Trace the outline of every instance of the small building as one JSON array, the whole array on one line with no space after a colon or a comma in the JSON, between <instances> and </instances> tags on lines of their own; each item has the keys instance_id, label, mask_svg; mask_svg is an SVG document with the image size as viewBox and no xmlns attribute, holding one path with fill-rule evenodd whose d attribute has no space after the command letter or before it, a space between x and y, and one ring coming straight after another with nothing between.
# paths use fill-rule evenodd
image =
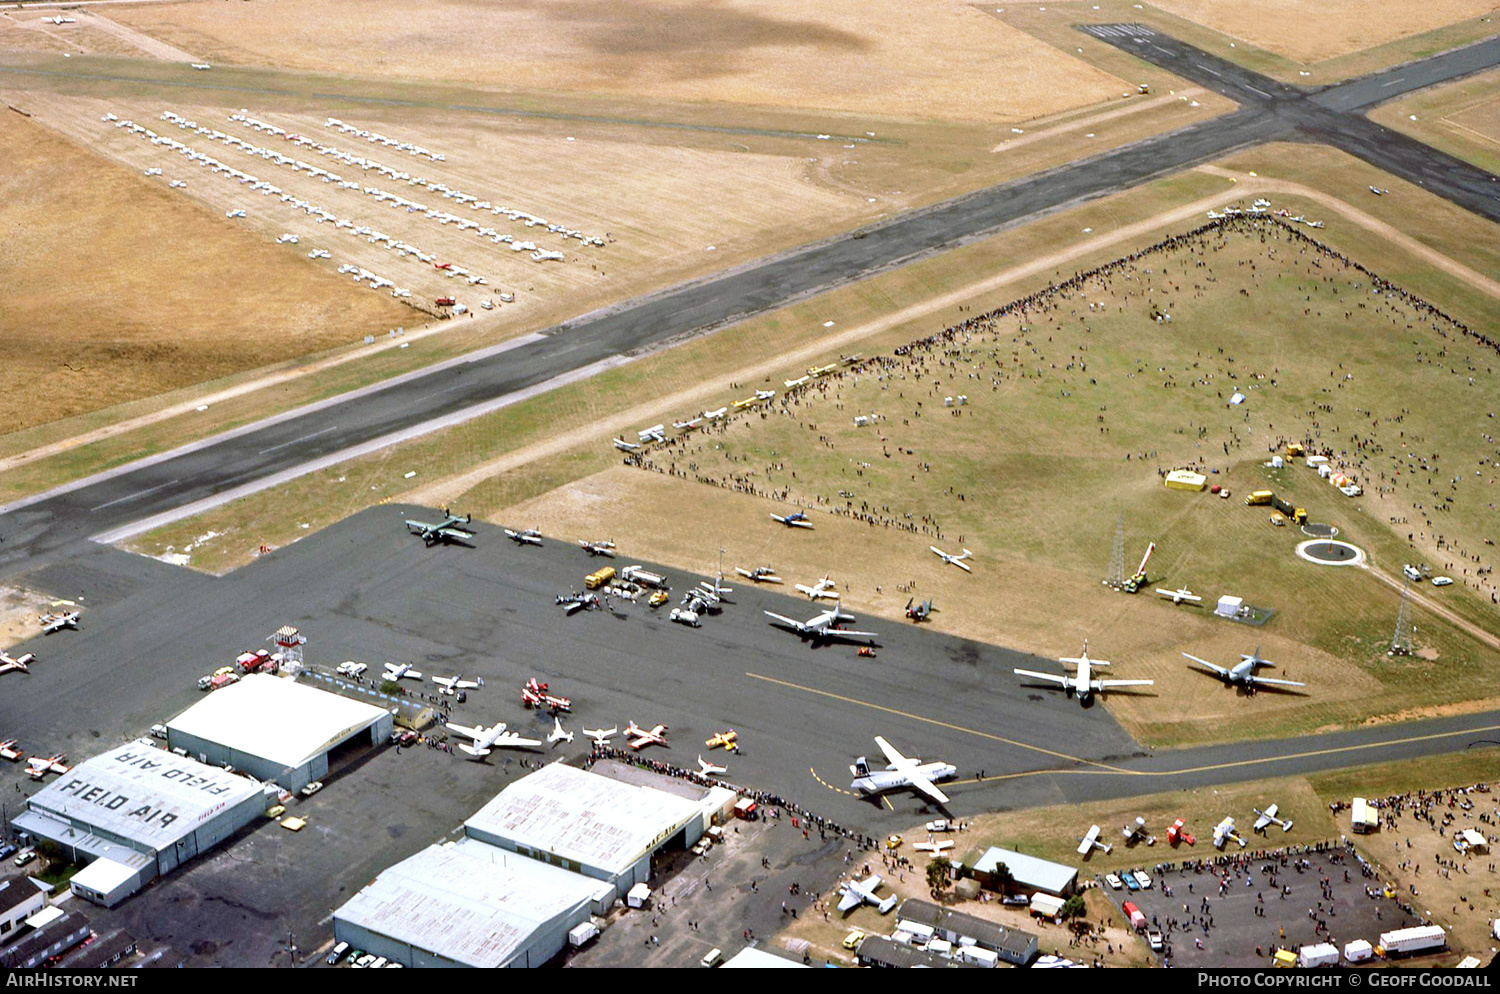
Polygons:
<instances>
[{"instance_id":1,"label":"small building","mask_svg":"<svg viewBox=\"0 0 1500 994\"><path fill-rule=\"evenodd\" d=\"M1174 470L1166 474L1165 481L1165 487L1173 489L1200 492L1205 489L1207 481L1204 475L1187 470Z\"/></svg>"},{"instance_id":2,"label":"small building","mask_svg":"<svg viewBox=\"0 0 1500 994\"><path fill-rule=\"evenodd\" d=\"M113 966L122 959L136 952L138 947L137 940L127 932L117 929L64 956L57 966L63 969L101 969Z\"/></svg>"},{"instance_id":3,"label":"small building","mask_svg":"<svg viewBox=\"0 0 1500 994\"><path fill-rule=\"evenodd\" d=\"M1466 851L1478 854L1488 853L1489 841L1480 833L1473 829L1464 829L1460 834L1459 838L1464 844Z\"/></svg>"},{"instance_id":4,"label":"small building","mask_svg":"<svg viewBox=\"0 0 1500 994\"><path fill-rule=\"evenodd\" d=\"M1231 619L1237 618L1243 607L1243 597L1231 595L1224 595L1219 598L1214 612L1216 616Z\"/></svg>"},{"instance_id":5,"label":"small building","mask_svg":"<svg viewBox=\"0 0 1500 994\"><path fill-rule=\"evenodd\" d=\"M856 960L859 965L867 967L907 969L912 968L964 968L972 965L921 949L893 941L890 937L876 935L864 938L856 950Z\"/></svg>"},{"instance_id":6,"label":"small building","mask_svg":"<svg viewBox=\"0 0 1500 994\"><path fill-rule=\"evenodd\" d=\"M1073 893L1077 882L1077 868L1001 848L991 847L982 853L970 852L961 862L964 874L975 878L985 887L993 890L1040 891L1054 896L1065 897ZM1010 883L1006 884L996 876L996 869L1002 863L1010 873Z\"/></svg>"},{"instance_id":7,"label":"small building","mask_svg":"<svg viewBox=\"0 0 1500 994\"><path fill-rule=\"evenodd\" d=\"M67 951L87 938L91 931L89 921L80 914L69 912L55 917L45 925L19 937L8 946L0 949L0 967L22 970L34 969L51 958Z\"/></svg>"},{"instance_id":8,"label":"small building","mask_svg":"<svg viewBox=\"0 0 1500 994\"><path fill-rule=\"evenodd\" d=\"M139 853L129 853L125 863L105 856L96 859L73 876L69 882L72 893L106 908L113 908L139 888L138 878L147 857Z\"/></svg>"},{"instance_id":9,"label":"small building","mask_svg":"<svg viewBox=\"0 0 1500 994\"><path fill-rule=\"evenodd\" d=\"M919 899L908 899L899 906L896 912L898 920L920 923L931 927L936 935L960 948L974 946L993 951L1001 959L1016 966L1024 966L1037 956L1038 949L1038 937L1031 933L1011 928L967 914L950 910L932 902Z\"/></svg>"},{"instance_id":10,"label":"small building","mask_svg":"<svg viewBox=\"0 0 1500 994\"><path fill-rule=\"evenodd\" d=\"M394 717L382 708L279 677L256 673L215 692L167 723L168 745L213 766L228 765L293 792L328 774L330 755L349 749L379 745L390 738Z\"/></svg>"},{"instance_id":11,"label":"small building","mask_svg":"<svg viewBox=\"0 0 1500 994\"><path fill-rule=\"evenodd\" d=\"M376 879L334 912L335 939L410 967L539 967L566 948L570 929L608 910L614 891L609 884L471 839L432 846L381 872Z\"/></svg>"},{"instance_id":12,"label":"small building","mask_svg":"<svg viewBox=\"0 0 1500 994\"><path fill-rule=\"evenodd\" d=\"M13 932L23 921L46 906L46 892L27 876L21 873L13 873L0 878L0 944L9 941Z\"/></svg>"}]
</instances>

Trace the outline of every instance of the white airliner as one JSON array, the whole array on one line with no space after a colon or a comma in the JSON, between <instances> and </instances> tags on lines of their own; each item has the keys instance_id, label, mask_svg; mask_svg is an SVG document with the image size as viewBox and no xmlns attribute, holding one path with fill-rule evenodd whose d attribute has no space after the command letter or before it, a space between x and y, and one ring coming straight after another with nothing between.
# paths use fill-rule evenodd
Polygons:
<instances>
[{"instance_id":1,"label":"white airliner","mask_svg":"<svg viewBox=\"0 0 1500 994\"><path fill-rule=\"evenodd\" d=\"M388 662L384 664L385 670L384 679L395 681L404 678L420 680L423 674L414 670L411 663L399 663Z\"/></svg>"},{"instance_id":2,"label":"white airliner","mask_svg":"<svg viewBox=\"0 0 1500 994\"><path fill-rule=\"evenodd\" d=\"M502 721L489 728L482 726L471 728L451 723L445 725L449 729L473 740L473 746L462 742L458 747L466 753L481 758L487 755L495 748L515 748L536 747L542 744L540 740L527 739L514 732L507 731L507 725Z\"/></svg>"},{"instance_id":3,"label":"white airliner","mask_svg":"<svg viewBox=\"0 0 1500 994\"><path fill-rule=\"evenodd\" d=\"M941 804L948 805L949 799L933 782L957 775L957 767L940 762L923 764L917 759L902 755L882 737L876 736L874 740L889 761L885 770L872 770L865 757L859 757L849 769L855 778L850 788L865 796L905 787L912 787Z\"/></svg>"},{"instance_id":4,"label":"white airliner","mask_svg":"<svg viewBox=\"0 0 1500 994\"><path fill-rule=\"evenodd\" d=\"M789 527L795 527L809 529L814 527L810 521L808 521L805 512L799 511L792 514L783 516L772 513L770 516L772 519Z\"/></svg>"},{"instance_id":5,"label":"white airliner","mask_svg":"<svg viewBox=\"0 0 1500 994\"><path fill-rule=\"evenodd\" d=\"M1256 668L1262 666L1274 666L1275 664L1259 656L1259 645L1253 654L1241 654L1241 662L1230 668L1224 668L1187 653L1181 653L1188 659L1205 667L1230 685L1240 685L1252 690L1261 685L1300 687L1306 686L1304 683L1258 676L1255 672Z\"/></svg>"},{"instance_id":6,"label":"white airliner","mask_svg":"<svg viewBox=\"0 0 1500 994\"><path fill-rule=\"evenodd\" d=\"M929 546L930 550L937 555L946 563L957 566L967 572L972 572L971 567L963 561L972 557L972 551L965 549L962 550L962 554L957 556L948 554L935 546Z\"/></svg>"},{"instance_id":7,"label":"white airliner","mask_svg":"<svg viewBox=\"0 0 1500 994\"><path fill-rule=\"evenodd\" d=\"M602 728L594 729L583 728L584 734L590 737L596 746L602 747L608 744L609 739L613 736L618 733L618 728L614 726L607 729Z\"/></svg>"},{"instance_id":8,"label":"white airliner","mask_svg":"<svg viewBox=\"0 0 1500 994\"><path fill-rule=\"evenodd\" d=\"M772 619L772 624L792 631L813 642L842 641L859 642L873 645L878 633L844 629L837 626L844 622L855 620L853 615L843 613L836 603L832 609L823 612L804 622L768 611L762 612Z\"/></svg>"},{"instance_id":9,"label":"white airliner","mask_svg":"<svg viewBox=\"0 0 1500 994\"><path fill-rule=\"evenodd\" d=\"M1081 703L1087 705L1094 694L1101 694L1108 689L1130 686L1151 686L1154 682L1150 680L1105 680L1092 678L1092 668L1102 666L1110 666L1109 661L1089 659L1086 640L1081 657L1061 657L1058 661L1076 666L1076 674L1072 676L1042 673L1020 669L1013 670L1016 674L1055 684L1062 687L1069 696L1077 695Z\"/></svg>"},{"instance_id":10,"label":"white airliner","mask_svg":"<svg viewBox=\"0 0 1500 994\"><path fill-rule=\"evenodd\" d=\"M634 721L629 721L625 730L625 735L629 739L628 743L632 749L638 750L649 745L669 746L664 733L668 730L666 725L658 724L648 730L640 728Z\"/></svg>"},{"instance_id":11,"label":"white airliner","mask_svg":"<svg viewBox=\"0 0 1500 994\"><path fill-rule=\"evenodd\" d=\"M547 741L555 746L557 743L565 741L571 743L574 738L574 733L565 731L561 725L559 717L554 716L554 730L548 734Z\"/></svg>"},{"instance_id":12,"label":"white airliner","mask_svg":"<svg viewBox=\"0 0 1500 994\"><path fill-rule=\"evenodd\" d=\"M865 903L876 906L881 914L887 914L893 909L898 901L898 895L892 894L883 899L877 896L875 892L882 882L881 875L871 874L863 880L852 880L839 884L840 899L838 910L846 914L851 910Z\"/></svg>"},{"instance_id":13,"label":"white airliner","mask_svg":"<svg viewBox=\"0 0 1500 994\"><path fill-rule=\"evenodd\" d=\"M440 686L442 694L455 695L458 690L463 690L476 688L480 685L476 681L464 680L458 675L450 677L431 677L432 681Z\"/></svg>"},{"instance_id":14,"label":"white airliner","mask_svg":"<svg viewBox=\"0 0 1500 994\"><path fill-rule=\"evenodd\" d=\"M1190 589L1184 587L1176 590L1170 590L1162 588L1155 588L1155 592L1161 596L1170 599L1175 604L1180 604L1185 602L1198 603L1202 601L1202 597L1193 593Z\"/></svg>"},{"instance_id":15,"label":"white airliner","mask_svg":"<svg viewBox=\"0 0 1500 994\"><path fill-rule=\"evenodd\" d=\"M808 596L810 600L827 599L839 600L835 581L826 575L813 585L795 584L794 589Z\"/></svg>"},{"instance_id":16,"label":"white airliner","mask_svg":"<svg viewBox=\"0 0 1500 994\"><path fill-rule=\"evenodd\" d=\"M1262 832L1269 824L1276 824L1283 832L1288 831L1294 826L1291 819L1282 820L1278 816L1278 804L1272 803L1265 811L1255 808L1251 808L1258 817L1253 826L1253 831Z\"/></svg>"},{"instance_id":17,"label":"white airliner","mask_svg":"<svg viewBox=\"0 0 1500 994\"><path fill-rule=\"evenodd\" d=\"M727 767L715 765L704 760L701 755L697 758L701 774L705 776L710 776L721 775L727 773Z\"/></svg>"}]
</instances>

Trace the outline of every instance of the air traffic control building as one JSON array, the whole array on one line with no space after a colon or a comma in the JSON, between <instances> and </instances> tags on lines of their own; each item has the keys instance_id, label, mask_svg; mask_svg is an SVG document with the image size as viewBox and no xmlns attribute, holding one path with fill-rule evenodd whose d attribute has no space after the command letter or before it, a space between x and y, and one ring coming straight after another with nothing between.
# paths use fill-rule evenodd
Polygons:
<instances>
[{"instance_id":1,"label":"air traffic control building","mask_svg":"<svg viewBox=\"0 0 1500 994\"><path fill-rule=\"evenodd\" d=\"M136 743L119 747L79 764L27 800L27 809L12 819L13 830L58 844L72 861L89 862L71 881L71 889L79 896L110 908L154 879L208 850L265 812L267 804L262 786L248 779L164 750Z\"/></svg>"},{"instance_id":2,"label":"air traffic control building","mask_svg":"<svg viewBox=\"0 0 1500 994\"><path fill-rule=\"evenodd\" d=\"M392 714L379 707L267 674L252 674L237 683L214 692L167 723L169 746L180 749L208 764L229 765L294 792L328 774L330 754L344 747L376 745L390 738L393 726Z\"/></svg>"}]
</instances>

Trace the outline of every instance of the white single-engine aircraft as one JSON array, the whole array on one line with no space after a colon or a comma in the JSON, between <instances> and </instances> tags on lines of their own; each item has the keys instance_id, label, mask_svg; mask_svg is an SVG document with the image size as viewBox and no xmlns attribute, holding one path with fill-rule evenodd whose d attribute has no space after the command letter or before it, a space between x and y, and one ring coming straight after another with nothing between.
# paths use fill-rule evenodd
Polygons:
<instances>
[{"instance_id":1,"label":"white single-engine aircraft","mask_svg":"<svg viewBox=\"0 0 1500 994\"><path fill-rule=\"evenodd\" d=\"M629 721L624 734L629 740L628 745L637 751L646 746L656 744L667 748L668 744L664 733L668 730L667 726L659 724L648 730L640 728L634 721Z\"/></svg>"},{"instance_id":2,"label":"white single-engine aircraft","mask_svg":"<svg viewBox=\"0 0 1500 994\"><path fill-rule=\"evenodd\" d=\"M613 558L616 554L614 541L596 541L578 540L579 546L594 556L603 556Z\"/></svg>"},{"instance_id":3,"label":"white single-engine aircraft","mask_svg":"<svg viewBox=\"0 0 1500 994\"><path fill-rule=\"evenodd\" d=\"M1256 668L1262 666L1274 666L1275 664L1261 657L1257 646L1255 652L1249 655L1241 654L1241 662L1230 668L1225 668L1184 652L1182 655L1193 662L1205 667L1228 684L1243 686L1252 691L1259 685L1269 685L1299 687L1307 686L1304 683L1258 676L1255 672Z\"/></svg>"},{"instance_id":4,"label":"white single-engine aircraft","mask_svg":"<svg viewBox=\"0 0 1500 994\"><path fill-rule=\"evenodd\" d=\"M442 694L455 695L458 691L477 688L479 684L475 681L461 679L461 676L456 675L451 677L443 677L433 676L430 680L440 686Z\"/></svg>"},{"instance_id":5,"label":"white single-engine aircraft","mask_svg":"<svg viewBox=\"0 0 1500 994\"><path fill-rule=\"evenodd\" d=\"M783 583L783 579L776 574L774 568L768 565L749 570L739 567L734 568L737 573L757 583Z\"/></svg>"},{"instance_id":6,"label":"white single-engine aircraft","mask_svg":"<svg viewBox=\"0 0 1500 994\"><path fill-rule=\"evenodd\" d=\"M951 555L934 546L929 546L930 550L937 555L946 563L957 566L967 572L972 572L971 567L963 561L973 556L971 550L963 549L961 555Z\"/></svg>"},{"instance_id":7,"label":"white single-engine aircraft","mask_svg":"<svg viewBox=\"0 0 1500 994\"><path fill-rule=\"evenodd\" d=\"M1171 600L1175 605L1187 602L1196 604L1202 601L1202 597L1193 593L1190 589L1185 587L1175 590L1169 590L1161 588L1155 588L1155 592L1161 596Z\"/></svg>"},{"instance_id":8,"label":"white single-engine aircraft","mask_svg":"<svg viewBox=\"0 0 1500 994\"><path fill-rule=\"evenodd\" d=\"M876 895L876 889L883 883L879 874L871 874L863 880L852 880L839 884L840 899L837 910L845 914L864 903L875 905L881 914L888 914L898 902L898 895L892 894L883 899Z\"/></svg>"},{"instance_id":9,"label":"white single-engine aircraft","mask_svg":"<svg viewBox=\"0 0 1500 994\"><path fill-rule=\"evenodd\" d=\"M710 776L721 775L727 773L727 767L713 764L706 761L700 755L698 758L698 763L700 767L700 771L703 776Z\"/></svg>"},{"instance_id":10,"label":"white single-engine aircraft","mask_svg":"<svg viewBox=\"0 0 1500 994\"><path fill-rule=\"evenodd\" d=\"M18 657L11 657L4 650L0 650L0 674L13 671L29 672L28 665L36 659L34 653L25 653Z\"/></svg>"},{"instance_id":11,"label":"white single-engine aircraft","mask_svg":"<svg viewBox=\"0 0 1500 994\"><path fill-rule=\"evenodd\" d=\"M858 642L873 645L878 633L844 629L839 627L842 622L855 620L853 615L843 613L836 603L833 608L823 612L804 622L768 611L762 612L772 619L773 625L791 630L804 638L816 642L839 641Z\"/></svg>"},{"instance_id":12,"label":"white single-engine aircraft","mask_svg":"<svg viewBox=\"0 0 1500 994\"><path fill-rule=\"evenodd\" d=\"M399 663L388 662L383 665L385 669L384 678L388 680L395 681L405 678L419 680L423 677L420 672L413 670L413 663Z\"/></svg>"},{"instance_id":13,"label":"white single-engine aircraft","mask_svg":"<svg viewBox=\"0 0 1500 994\"><path fill-rule=\"evenodd\" d=\"M830 576L826 575L812 585L794 584L794 589L808 596L810 600L827 599L839 600L839 595L835 583Z\"/></svg>"},{"instance_id":14,"label":"white single-engine aircraft","mask_svg":"<svg viewBox=\"0 0 1500 994\"><path fill-rule=\"evenodd\" d=\"M774 520L786 526L810 529L814 527L802 510L786 516L777 515L773 513L769 516Z\"/></svg>"},{"instance_id":15,"label":"white single-engine aircraft","mask_svg":"<svg viewBox=\"0 0 1500 994\"><path fill-rule=\"evenodd\" d=\"M1278 816L1278 804L1272 803L1265 811L1255 808L1251 808L1258 817L1251 828L1256 832L1263 832L1268 825L1275 824L1284 832L1288 831L1294 826L1291 819L1282 820Z\"/></svg>"},{"instance_id":16,"label":"white single-engine aircraft","mask_svg":"<svg viewBox=\"0 0 1500 994\"><path fill-rule=\"evenodd\" d=\"M507 528L503 530L506 536L514 541L519 545L542 545L542 540L540 532L533 529L528 529L519 531Z\"/></svg>"},{"instance_id":17,"label":"white single-engine aircraft","mask_svg":"<svg viewBox=\"0 0 1500 994\"><path fill-rule=\"evenodd\" d=\"M1095 847L1108 854L1113 850L1111 844L1098 841L1101 830L1100 825L1094 824L1090 828L1087 834L1079 839L1079 845L1076 851L1079 856L1087 857Z\"/></svg>"},{"instance_id":18,"label":"white single-engine aircraft","mask_svg":"<svg viewBox=\"0 0 1500 994\"><path fill-rule=\"evenodd\" d=\"M1092 678L1093 667L1110 665L1109 661L1090 659L1087 654L1087 640L1081 657L1061 657L1058 661L1076 666L1076 675L1065 675L1047 674L1015 668L1014 673L1061 686L1070 697L1076 695L1086 707L1093 695L1102 693L1109 689L1128 686L1152 686L1153 680L1105 680Z\"/></svg>"},{"instance_id":19,"label":"white single-engine aircraft","mask_svg":"<svg viewBox=\"0 0 1500 994\"><path fill-rule=\"evenodd\" d=\"M874 740L885 755L889 764L885 770L872 770L865 757L859 757L849 769L854 778L850 788L864 795L872 795L911 786L944 806L949 803L949 799L933 782L955 776L958 768L941 762L922 764L916 758L903 756L882 737L876 736Z\"/></svg>"},{"instance_id":20,"label":"white single-engine aircraft","mask_svg":"<svg viewBox=\"0 0 1500 994\"><path fill-rule=\"evenodd\" d=\"M77 630L79 626L80 611L75 610L63 613L51 612L44 614L38 619L43 628L43 635L49 635L66 628Z\"/></svg>"},{"instance_id":21,"label":"white single-engine aircraft","mask_svg":"<svg viewBox=\"0 0 1500 994\"><path fill-rule=\"evenodd\" d=\"M1233 816L1226 816L1215 828L1213 834L1213 844L1216 849L1223 849L1228 841L1236 841L1242 849L1247 846L1247 841L1237 833Z\"/></svg>"},{"instance_id":22,"label":"white single-engine aircraft","mask_svg":"<svg viewBox=\"0 0 1500 994\"><path fill-rule=\"evenodd\" d=\"M473 744L460 743L459 748L470 755L481 758L487 755L495 748L521 748L541 746L541 741L521 737L518 733L507 731L506 723L500 722L488 729L481 725L471 728L452 723L445 724L447 728L473 740Z\"/></svg>"},{"instance_id":23,"label":"white single-engine aircraft","mask_svg":"<svg viewBox=\"0 0 1500 994\"><path fill-rule=\"evenodd\" d=\"M614 726L607 729L602 728L594 729L583 728L584 734L590 737L595 745L601 747L606 746L610 738L618 733L618 728Z\"/></svg>"},{"instance_id":24,"label":"white single-engine aircraft","mask_svg":"<svg viewBox=\"0 0 1500 994\"><path fill-rule=\"evenodd\" d=\"M571 743L574 739L574 732L569 732L564 730L560 723L560 717L554 716L554 730L548 734L547 741L554 746L560 742L565 742Z\"/></svg>"},{"instance_id":25,"label":"white single-engine aircraft","mask_svg":"<svg viewBox=\"0 0 1500 994\"><path fill-rule=\"evenodd\" d=\"M626 452L630 452L638 450L642 447L638 444L630 443L618 438L615 438L611 440L616 448Z\"/></svg>"},{"instance_id":26,"label":"white single-engine aircraft","mask_svg":"<svg viewBox=\"0 0 1500 994\"><path fill-rule=\"evenodd\" d=\"M413 520L406 520L405 525L412 534L419 535L428 546L441 542L467 545L475 536L474 530L458 526L470 524L471 514L460 517L453 515L444 508L445 519L437 524Z\"/></svg>"}]
</instances>

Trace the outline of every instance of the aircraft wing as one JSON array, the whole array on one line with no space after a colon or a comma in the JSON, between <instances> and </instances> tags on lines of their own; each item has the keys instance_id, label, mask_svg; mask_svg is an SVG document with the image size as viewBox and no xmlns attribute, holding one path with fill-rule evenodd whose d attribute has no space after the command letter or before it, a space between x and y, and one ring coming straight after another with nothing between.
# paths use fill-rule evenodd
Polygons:
<instances>
[{"instance_id":1,"label":"aircraft wing","mask_svg":"<svg viewBox=\"0 0 1500 994\"><path fill-rule=\"evenodd\" d=\"M879 638L878 633L834 628L823 629L817 636L826 639L870 639Z\"/></svg>"},{"instance_id":2,"label":"aircraft wing","mask_svg":"<svg viewBox=\"0 0 1500 994\"><path fill-rule=\"evenodd\" d=\"M874 740L893 768L898 769L908 768L916 765L915 759L904 756L892 746L882 736L875 736Z\"/></svg>"},{"instance_id":3,"label":"aircraft wing","mask_svg":"<svg viewBox=\"0 0 1500 994\"><path fill-rule=\"evenodd\" d=\"M858 892L851 888L847 888L841 895L837 910L841 912L846 912L858 906L863 903L863 899Z\"/></svg>"},{"instance_id":4,"label":"aircraft wing","mask_svg":"<svg viewBox=\"0 0 1500 994\"><path fill-rule=\"evenodd\" d=\"M1255 676L1251 677L1253 684L1269 684L1298 687L1306 686L1306 684L1299 682Z\"/></svg>"},{"instance_id":5,"label":"aircraft wing","mask_svg":"<svg viewBox=\"0 0 1500 994\"><path fill-rule=\"evenodd\" d=\"M444 539L455 540L462 540L474 537L475 533L466 529L451 527L439 529L436 534Z\"/></svg>"},{"instance_id":6,"label":"aircraft wing","mask_svg":"<svg viewBox=\"0 0 1500 994\"><path fill-rule=\"evenodd\" d=\"M405 523L411 533L416 534L420 534L432 528L434 526L428 523L414 520L406 520Z\"/></svg>"},{"instance_id":7,"label":"aircraft wing","mask_svg":"<svg viewBox=\"0 0 1500 994\"><path fill-rule=\"evenodd\" d=\"M445 727L451 730L474 740L478 740L481 734L478 728L471 728L452 723L448 723Z\"/></svg>"},{"instance_id":8,"label":"aircraft wing","mask_svg":"<svg viewBox=\"0 0 1500 994\"><path fill-rule=\"evenodd\" d=\"M492 744L496 747L514 747L518 748L525 747L536 747L542 744L540 740L527 739L522 737L517 733L507 731L498 736Z\"/></svg>"},{"instance_id":9,"label":"aircraft wing","mask_svg":"<svg viewBox=\"0 0 1500 994\"><path fill-rule=\"evenodd\" d=\"M1134 686L1150 686L1154 685L1154 680L1101 680L1096 682L1097 686L1101 688L1110 688Z\"/></svg>"},{"instance_id":10,"label":"aircraft wing","mask_svg":"<svg viewBox=\"0 0 1500 994\"><path fill-rule=\"evenodd\" d=\"M1066 675L1048 674L1032 671L1020 669L1015 669L1014 674L1020 675L1066 687L1070 678Z\"/></svg>"},{"instance_id":11,"label":"aircraft wing","mask_svg":"<svg viewBox=\"0 0 1500 994\"><path fill-rule=\"evenodd\" d=\"M903 771L912 786L939 803L944 805L948 804L950 799L928 779L915 771Z\"/></svg>"},{"instance_id":12,"label":"aircraft wing","mask_svg":"<svg viewBox=\"0 0 1500 994\"><path fill-rule=\"evenodd\" d=\"M1222 677L1228 678L1230 674L1229 670L1187 653L1182 653L1183 656L1209 669Z\"/></svg>"},{"instance_id":13,"label":"aircraft wing","mask_svg":"<svg viewBox=\"0 0 1500 994\"><path fill-rule=\"evenodd\" d=\"M1271 823L1271 819L1265 814L1261 814L1253 824L1253 830L1258 831L1266 827Z\"/></svg>"},{"instance_id":14,"label":"aircraft wing","mask_svg":"<svg viewBox=\"0 0 1500 994\"><path fill-rule=\"evenodd\" d=\"M968 572L972 572L971 567L965 563L956 559L950 560L952 564L961 568Z\"/></svg>"},{"instance_id":15,"label":"aircraft wing","mask_svg":"<svg viewBox=\"0 0 1500 994\"><path fill-rule=\"evenodd\" d=\"M791 618L774 613L775 612L764 611L763 613L775 621L792 628L800 632L806 630L807 626L804 622L797 621Z\"/></svg>"}]
</instances>

